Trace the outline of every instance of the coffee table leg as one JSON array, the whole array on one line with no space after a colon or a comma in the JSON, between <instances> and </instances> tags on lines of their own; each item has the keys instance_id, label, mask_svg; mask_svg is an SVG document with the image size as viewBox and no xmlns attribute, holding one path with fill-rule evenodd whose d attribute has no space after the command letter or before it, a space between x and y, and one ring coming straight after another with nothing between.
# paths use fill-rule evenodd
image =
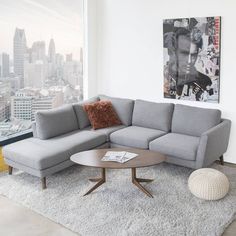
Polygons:
<instances>
[{"instance_id":1,"label":"coffee table leg","mask_svg":"<svg viewBox=\"0 0 236 236\"><path fill-rule=\"evenodd\" d=\"M99 178L88 179L92 182L97 182L90 190L83 195L84 196L85 196L91 193L92 192L101 185L106 182L106 179L105 168L100 169L102 170L102 176L103 177Z\"/></svg>"},{"instance_id":2,"label":"coffee table leg","mask_svg":"<svg viewBox=\"0 0 236 236\"><path fill-rule=\"evenodd\" d=\"M154 181L150 179L146 179L138 178L136 176L136 168L133 168L131 169L132 173L132 183L137 186L140 190L150 197L153 198L153 195L146 189L139 183L141 182L149 182Z\"/></svg>"}]
</instances>

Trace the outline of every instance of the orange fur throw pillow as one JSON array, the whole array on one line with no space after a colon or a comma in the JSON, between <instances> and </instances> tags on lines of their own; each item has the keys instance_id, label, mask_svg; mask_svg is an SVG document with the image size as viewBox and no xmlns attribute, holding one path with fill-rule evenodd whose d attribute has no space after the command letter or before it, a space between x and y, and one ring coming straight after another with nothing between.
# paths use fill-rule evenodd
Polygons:
<instances>
[{"instance_id":1,"label":"orange fur throw pillow","mask_svg":"<svg viewBox=\"0 0 236 236\"><path fill-rule=\"evenodd\" d=\"M87 114L93 128L93 129L97 129L109 127L113 126L120 125L122 124L110 101L107 101L103 100L105 101L100 101L88 104L85 104L83 107Z\"/></svg>"}]
</instances>

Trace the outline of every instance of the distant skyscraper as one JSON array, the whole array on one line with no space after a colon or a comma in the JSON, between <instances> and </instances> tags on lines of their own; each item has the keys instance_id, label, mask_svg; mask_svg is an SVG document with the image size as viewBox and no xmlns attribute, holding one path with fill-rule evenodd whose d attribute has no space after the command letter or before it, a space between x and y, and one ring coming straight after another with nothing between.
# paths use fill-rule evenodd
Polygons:
<instances>
[{"instance_id":1,"label":"distant skyscraper","mask_svg":"<svg viewBox=\"0 0 236 236\"><path fill-rule=\"evenodd\" d=\"M39 60L45 62L46 57L46 53L45 42L43 41L36 41L38 42L34 42L32 46L31 57L31 62L33 63Z\"/></svg>"},{"instance_id":2,"label":"distant skyscraper","mask_svg":"<svg viewBox=\"0 0 236 236\"><path fill-rule=\"evenodd\" d=\"M51 39L49 44L48 53L49 62L51 63L55 63L55 58L56 52L55 47L55 43L53 39Z\"/></svg>"},{"instance_id":3,"label":"distant skyscraper","mask_svg":"<svg viewBox=\"0 0 236 236\"><path fill-rule=\"evenodd\" d=\"M65 81L69 83L72 87L77 87L75 86L79 85L79 79L80 67L80 63L76 61L67 61L64 63L63 70L63 77Z\"/></svg>"},{"instance_id":4,"label":"distant skyscraper","mask_svg":"<svg viewBox=\"0 0 236 236\"><path fill-rule=\"evenodd\" d=\"M62 79L63 77L63 67L64 59L63 55L62 55L58 53L56 55L56 61L55 59L56 65L56 76L57 80Z\"/></svg>"},{"instance_id":5,"label":"distant skyscraper","mask_svg":"<svg viewBox=\"0 0 236 236\"><path fill-rule=\"evenodd\" d=\"M48 78L51 79L55 78L56 74L56 56L55 43L53 39L51 39L49 44L48 53L48 69L47 67L48 73Z\"/></svg>"},{"instance_id":6,"label":"distant skyscraper","mask_svg":"<svg viewBox=\"0 0 236 236\"><path fill-rule=\"evenodd\" d=\"M46 68L42 60L38 60L34 63L30 63L26 62L25 64L24 79L24 85L25 87L42 88L46 77Z\"/></svg>"},{"instance_id":7,"label":"distant skyscraper","mask_svg":"<svg viewBox=\"0 0 236 236\"><path fill-rule=\"evenodd\" d=\"M9 57L9 55L5 53L3 53L2 56L2 77L8 77L10 72Z\"/></svg>"},{"instance_id":8,"label":"distant skyscraper","mask_svg":"<svg viewBox=\"0 0 236 236\"><path fill-rule=\"evenodd\" d=\"M19 76L21 78L23 78L24 74L24 61L27 48L26 44L26 40L25 33L24 29L20 29L16 28L14 38L13 56L14 62L14 70L15 74Z\"/></svg>"},{"instance_id":9,"label":"distant skyscraper","mask_svg":"<svg viewBox=\"0 0 236 236\"><path fill-rule=\"evenodd\" d=\"M56 58L55 62L56 62L57 67L62 67L64 62L64 58L62 54L57 53L55 58Z\"/></svg>"},{"instance_id":10,"label":"distant skyscraper","mask_svg":"<svg viewBox=\"0 0 236 236\"><path fill-rule=\"evenodd\" d=\"M23 62L26 62L31 63L32 61L32 48L27 48L26 51L25 57L25 61Z\"/></svg>"},{"instance_id":11,"label":"distant skyscraper","mask_svg":"<svg viewBox=\"0 0 236 236\"><path fill-rule=\"evenodd\" d=\"M72 53L70 54L66 54L66 62L71 62L73 60L73 56Z\"/></svg>"}]
</instances>

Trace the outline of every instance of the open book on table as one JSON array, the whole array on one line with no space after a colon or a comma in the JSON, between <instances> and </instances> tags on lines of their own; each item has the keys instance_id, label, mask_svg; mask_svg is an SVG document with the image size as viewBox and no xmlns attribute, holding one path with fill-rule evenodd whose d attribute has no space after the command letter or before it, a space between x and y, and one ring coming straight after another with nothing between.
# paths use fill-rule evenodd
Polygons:
<instances>
[{"instance_id":1,"label":"open book on table","mask_svg":"<svg viewBox=\"0 0 236 236\"><path fill-rule=\"evenodd\" d=\"M109 151L107 152L106 152L105 156L100 160L105 161L113 161L121 163L124 163L136 157L137 155L138 157L138 154L124 151Z\"/></svg>"}]
</instances>

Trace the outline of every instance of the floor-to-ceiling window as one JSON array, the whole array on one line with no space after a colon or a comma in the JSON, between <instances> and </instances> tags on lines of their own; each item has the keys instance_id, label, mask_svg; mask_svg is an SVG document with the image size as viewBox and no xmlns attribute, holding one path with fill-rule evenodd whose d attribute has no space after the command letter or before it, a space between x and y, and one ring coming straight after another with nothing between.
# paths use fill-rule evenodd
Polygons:
<instances>
[{"instance_id":1,"label":"floor-to-ceiling window","mask_svg":"<svg viewBox=\"0 0 236 236\"><path fill-rule=\"evenodd\" d=\"M32 121L34 121L36 111L52 109L61 106L65 104L77 102L83 99L83 0L1 0L0 3L0 140L22 133L30 129Z\"/></svg>"}]
</instances>

